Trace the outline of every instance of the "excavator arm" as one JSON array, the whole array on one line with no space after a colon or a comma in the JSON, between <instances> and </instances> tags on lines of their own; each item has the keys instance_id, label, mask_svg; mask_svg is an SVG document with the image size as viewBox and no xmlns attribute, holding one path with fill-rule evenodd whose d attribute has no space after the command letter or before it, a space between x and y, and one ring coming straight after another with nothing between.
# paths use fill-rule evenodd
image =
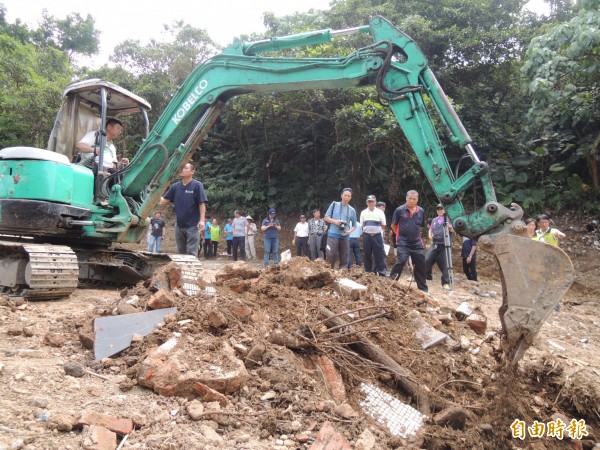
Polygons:
<instances>
[{"instance_id":1,"label":"excavator arm","mask_svg":"<svg viewBox=\"0 0 600 450\"><path fill-rule=\"evenodd\" d=\"M487 163L479 160L468 134L428 65L425 57L413 40L382 17L376 17L366 26L340 31L324 30L248 43L236 41L222 53L199 65L180 88L127 168L118 174L118 182L108 177L100 188L110 194L109 205L116 214L98 213L86 230L87 236L104 236L108 233L117 242L138 242L145 231L146 220L164 192L196 150L228 100L237 95L256 92L340 88L375 85L381 100L391 108L417 157L424 173L460 234L479 239L480 248L492 253L500 266L504 295L500 316L506 336L506 352L509 360L515 364L530 345L553 308L560 300L572 282L573 268L569 258L560 249L526 238L521 208L514 203L509 209L497 202ZM371 33L374 43L343 58L279 58L263 56L267 52L327 42L338 36L353 33ZM471 167L458 178L453 174L430 113L435 113L452 141L470 157ZM460 195L476 183L482 188L485 199L484 205L476 211L466 212ZM427 97L433 106L432 111L426 106Z\"/></svg>"}]
</instances>

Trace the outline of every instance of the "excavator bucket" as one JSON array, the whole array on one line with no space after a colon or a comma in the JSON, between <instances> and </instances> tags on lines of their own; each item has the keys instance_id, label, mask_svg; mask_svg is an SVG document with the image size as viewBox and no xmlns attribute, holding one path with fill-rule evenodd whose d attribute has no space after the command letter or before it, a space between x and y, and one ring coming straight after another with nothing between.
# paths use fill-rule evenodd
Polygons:
<instances>
[{"instance_id":1,"label":"excavator bucket","mask_svg":"<svg viewBox=\"0 0 600 450\"><path fill-rule=\"evenodd\" d=\"M500 319L506 336L505 351L507 363L515 365L532 343L547 318L561 300L573 282L574 267L571 261L564 251L555 246L516 235L507 234L500 237L495 244L493 253L500 267L503 290L503 303L499 310Z\"/></svg>"}]
</instances>

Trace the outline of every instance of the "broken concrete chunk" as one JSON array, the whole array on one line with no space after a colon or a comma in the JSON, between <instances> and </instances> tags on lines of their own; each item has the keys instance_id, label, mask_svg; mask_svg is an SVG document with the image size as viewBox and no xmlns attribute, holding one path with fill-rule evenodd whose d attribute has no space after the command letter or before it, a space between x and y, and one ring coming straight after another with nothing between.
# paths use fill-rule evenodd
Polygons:
<instances>
[{"instance_id":1,"label":"broken concrete chunk","mask_svg":"<svg viewBox=\"0 0 600 450\"><path fill-rule=\"evenodd\" d=\"M455 309L455 314L458 320L463 320L468 316L473 313L474 309L475 309L472 305L467 302L463 302Z\"/></svg>"},{"instance_id":2,"label":"broken concrete chunk","mask_svg":"<svg viewBox=\"0 0 600 450\"><path fill-rule=\"evenodd\" d=\"M448 335L434 328L423 320L419 312L413 309L408 315L408 316L417 328L415 335L420 342L423 349L427 349L441 343L448 338Z\"/></svg>"},{"instance_id":3,"label":"broken concrete chunk","mask_svg":"<svg viewBox=\"0 0 600 450\"><path fill-rule=\"evenodd\" d=\"M363 296L367 291L367 287L352 280L347 278L343 278L335 281L334 288L338 293L346 295L353 299L357 299Z\"/></svg>"},{"instance_id":4,"label":"broken concrete chunk","mask_svg":"<svg viewBox=\"0 0 600 450\"><path fill-rule=\"evenodd\" d=\"M262 361L263 356L266 351L266 347L264 343L257 343L251 348L246 357L244 361L246 368L251 369L259 365Z\"/></svg>"},{"instance_id":5,"label":"broken concrete chunk","mask_svg":"<svg viewBox=\"0 0 600 450\"><path fill-rule=\"evenodd\" d=\"M145 336L154 330L167 314L176 314L177 308L166 308L152 311L121 316L100 317L94 320L94 354L96 361L111 356L130 346L132 337L135 334Z\"/></svg>"},{"instance_id":6,"label":"broken concrete chunk","mask_svg":"<svg viewBox=\"0 0 600 450\"><path fill-rule=\"evenodd\" d=\"M375 436L369 429L365 429L358 438L355 443L354 450L371 450L375 448L376 442Z\"/></svg>"},{"instance_id":7,"label":"broken concrete chunk","mask_svg":"<svg viewBox=\"0 0 600 450\"><path fill-rule=\"evenodd\" d=\"M359 415L349 404L345 403L339 405L334 409L334 413L338 416L344 419L349 420L357 418Z\"/></svg>"},{"instance_id":8,"label":"broken concrete chunk","mask_svg":"<svg viewBox=\"0 0 600 450\"><path fill-rule=\"evenodd\" d=\"M228 327L228 322L226 317L221 311L217 310L213 310L208 313L208 321L211 327L215 329L223 329Z\"/></svg>"},{"instance_id":9,"label":"broken concrete chunk","mask_svg":"<svg viewBox=\"0 0 600 450\"><path fill-rule=\"evenodd\" d=\"M476 333L481 335L485 334L487 326L487 317L483 315L479 314L471 314L466 317L466 322Z\"/></svg>"},{"instance_id":10,"label":"broken concrete chunk","mask_svg":"<svg viewBox=\"0 0 600 450\"><path fill-rule=\"evenodd\" d=\"M421 343L422 349L427 349L443 342L448 336L444 333L430 326L431 325L424 324L415 334Z\"/></svg>"},{"instance_id":11,"label":"broken concrete chunk","mask_svg":"<svg viewBox=\"0 0 600 450\"><path fill-rule=\"evenodd\" d=\"M188 404L186 408L189 415L191 419L195 421L200 420L203 416L204 410L204 406L201 401L195 399Z\"/></svg>"},{"instance_id":12,"label":"broken concrete chunk","mask_svg":"<svg viewBox=\"0 0 600 450\"><path fill-rule=\"evenodd\" d=\"M74 428L77 423L77 419L76 415L71 413L65 412L49 412L48 419L46 423L47 428L51 429L55 429L59 431L68 432Z\"/></svg>"}]
</instances>

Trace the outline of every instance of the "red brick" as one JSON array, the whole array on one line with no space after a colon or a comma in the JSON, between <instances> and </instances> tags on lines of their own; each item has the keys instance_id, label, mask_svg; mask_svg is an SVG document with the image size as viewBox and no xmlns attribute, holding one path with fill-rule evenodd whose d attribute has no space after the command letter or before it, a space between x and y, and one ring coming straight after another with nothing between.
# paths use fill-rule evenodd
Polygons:
<instances>
[{"instance_id":1,"label":"red brick","mask_svg":"<svg viewBox=\"0 0 600 450\"><path fill-rule=\"evenodd\" d=\"M320 355L316 358L316 362L322 373L328 390L334 400L338 403L343 403L346 399L346 392L344 383L340 374L331 360L326 355Z\"/></svg>"},{"instance_id":2,"label":"red brick","mask_svg":"<svg viewBox=\"0 0 600 450\"><path fill-rule=\"evenodd\" d=\"M192 389L198 393L198 394L204 402L211 402L215 401L219 402L220 406L224 407L228 405L229 401L227 397L219 392L211 388L200 382L193 383Z\"/></svg>"},{"instance_id":3,"label":"red brick","mask_svg":"<svg viewBox=\"0 0 600 450\"><path fill-rule=\"evenodd\" d=\"M148 306L152 309L158 309L169 308L175 305L175 301L173 295L163 289L159 289L156 293L153 294L148 302Z\"/></svg>"},{"instance_id":4,"label":"red brick","mask_svg":"<svg viewBox=\"0 0 600 450\"><path fill-rule=\"evenodd\" d=\"M245 322L248 321L252 314L253 310L249 306L243 305L236 305L231 308L231 311L235 317Z\"/></svg>"},{"instance_id":5,"label":"red brick","mask_svg":"<svg viewBox=\"0 0 600 450\"><path fill-rule=\"evenodd\" d=\"M309 448L309 450L352 450L352 448L340 432L339 433L329 421L326 421L321 428L317 435L314 443Z\"/></svg>"},{"instance_id":6,"label":"red brick","mask_svg":"<svg viewBox=\"0 0 600 450\"><path fill-rule=\"evenodd\" d=\"M133 423L132 419L120 418L110 415L102 414L94 411L86 410L81 415L78 421L78 425L95 425L107 428L116 433L123 435L129 434L133 429Z\"/></svg>"}]
</instances>

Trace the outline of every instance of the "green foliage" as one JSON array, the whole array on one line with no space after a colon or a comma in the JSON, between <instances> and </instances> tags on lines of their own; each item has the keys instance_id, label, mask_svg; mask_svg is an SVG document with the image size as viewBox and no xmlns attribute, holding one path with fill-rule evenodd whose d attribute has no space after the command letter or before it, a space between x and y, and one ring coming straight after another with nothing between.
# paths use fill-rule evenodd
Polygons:
<instances>
[{"instance_id":1,"label":"green foliage","mask_svg":"<svg viewBox=\"0 0 600 450\"><path fill-rule=\"evenodd\" d=\"M88 14L84 20L79 13L68 14L66 18L62 19L58 19L49 15L44 9L42 25L32 35L34 41L40 46L49 45L65 52L70 57L75 54L88 55L92 55L98 53L99 47L99 32L94 28L95 22L92 16Z\"/></svg>"},{"instance_id":2,"label":"green foliage","mask_svg":"<svg viewBox=\"0 0 600 450\"><path fill-rule=\"evenodd\" d=\"M531 213L583 203L576 199L590 195L595 182L586 170L594 160L594 132L598 127L598 0L583 0L573 9L569 0L553 0L549 18L520 13L525 0L441 0L433 3L414 0L334 0L329 11L313 11L281 17L265 13L266 36L252 35L251 40L328 28L338 29L367 24L376 15L384 15L417 41L458 112L482 159L490 162L499 198L504 205L516 200ZM393 207L403 202L406 190L419 189L423 203L437 203L413 153L390 111L378 103L373 89L356 89L255 94L233 98L193 158L200 163L199 173L207 189L212 211L229 213L238 207L258 218L272 205L287 214L325 206L339 197L340 187L353 186L355 205L360 208L365 195L373 193ZM4 7L0 6L0 145L37 145L46 141L63 87L69 82L70 69L66 55L94 53L98 48L93 18L73 14L62 21L44 14L44 27L32 31L19 22L6 24ZM149 121L154 124L180 85L200 62L219 50L205 31L177 22L164 28L164 35L147 43L129 39L116 47L111 60L116 66L79 70L78 79L97 76L123 86L150 101L153 106ZM277 56L304 57L338 57L371 43L368 34L339 38L330 43L279 52ZM125 124L127 140L120 143L129 155L137 149L143 126L134 120ZM447 154L453 171L460 155L448 147ZM519 81L520 67L529 81L525 94ZM535 34L540 36L533 41L523 62L524 50Z\"/></svg>"},{"instance_id":3,"label":"green foliage","mask_svg":"<svg viewBox=\"0 0 600 450\"><path fill-rule=\"evenodd\" d=\"M527 116L527 126L525 130L528 137L535 139L553 156L554 162L562 167L578 170L583 165L587 164L588 173L578 171L577 175L592 183L596 192L600 194L600 180L598 176L598 142L600 126L600 45L600 12L598 8L598 1L581 2L582 9L570 20L551 27L543 34L532 40L528 48L525 62L522 69L526 82L526 89L532 100Z\"/></svg>"},{"instance_id":4,"label":"green foliage","mask_svg":"<svg viewBox=\"0 0 600 450\"><path fill-rule=\"evenodd\" d=\"M54 120L54 116L60 104L62 92L70 77L67 55L53 48L37 48L31 44L25 44L5 34L0 34L0 98L0 146L25 145L44 148Z\"/></svg>"}]
</instances>

